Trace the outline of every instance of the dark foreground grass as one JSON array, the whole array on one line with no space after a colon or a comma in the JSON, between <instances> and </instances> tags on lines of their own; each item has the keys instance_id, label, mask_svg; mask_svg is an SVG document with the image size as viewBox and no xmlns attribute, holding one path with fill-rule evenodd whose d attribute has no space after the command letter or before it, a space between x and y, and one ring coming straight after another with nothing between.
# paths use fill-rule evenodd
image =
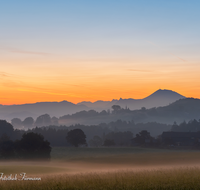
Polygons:
<instances>
[{"instance_id":1,"label":"dark foreground grass","mask_svg":"<svg viewBox=\"0 0 200 190\"><path fill-rule=\"evenodd\" d=\"M200 164L200 151L196 150L169 150L161 149L139 148L135 147L125 148L77 148L55 147L53 147L51 155L52 161L61 161L65 162L74 161L81 161L87 163L96 163L107 164L114 165L112 164L122 165L124 164L142 166L163 165L173 165L171 164L177 165L181 164L186 165L193 163Z\"/></svg>"},{"instance_id":2,"label":"dark foreground grass","mask_svg":"<svg viewBox=\"0 0 200 190\"><path fill-rule=\"evenodd\" d=\"M145 148L133 147L110 147L104 148L106 147L96 148L85 148L63 147L53 147L51 154L51 159L54 160L80 160L92 158L92 159L97 158L108 157L113 156L117 156L123 154L130 155L144 153L154 153L171 152L170 150L156 149Z\"/></svg>"},{"instance_id":3,"label":"dark foreground grass","mask_svg":"<svg viewBox=\"0 0 200 190\"><path fill-rule=\"evenodd\" d=\"M181 151L133 148L104 148L98 149L80 148L70 148L54 147L52 153L52 160L48 162L30 162L18 161L0 162L0 173L2 172L7 176L10 174L19 174L22 172L26 172L28 177L41 177L41 181L18 181L4 181L0 180L0 190L55 190L105 190L126 190L134 189L138 190L142 189L183 189L187 190L192 189L200 189L200 151Z\"/></svg>"},{"instance_id":4,"label":"dark foreground grass","mask_svg":"<svg viewBox=\"0 0 200 190\"><path fill-rule=\"evenodd\" d=\"M0 189L7 190L69 190L131 190L133 189L138 190L150 189L169 190L171 189L176 190L191 190L200 189L200 168L179 168L177 169L170 169L150 170L136 171L138 172L130 171L121 171L106 173L93 173L70 175L58 175L46 177L42 178L41 181L0 181Z\"/></svg>"}]
</instances>

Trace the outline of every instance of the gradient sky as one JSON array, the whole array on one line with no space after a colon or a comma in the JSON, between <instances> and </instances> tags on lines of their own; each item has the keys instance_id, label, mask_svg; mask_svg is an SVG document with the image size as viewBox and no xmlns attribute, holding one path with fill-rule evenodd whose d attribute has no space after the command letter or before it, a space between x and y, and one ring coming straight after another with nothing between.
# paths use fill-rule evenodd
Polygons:
<instances>
[{"instance_id":1,"label":"gradient sky","mask_svg":"<svg viewBox=\"0 0 200 190\"><path fill-rule=\"evenodd\" d=\"M31 1L21 0L0 1L0 104L14 104L31 103L45 101L58 101L67 100L75 103L83 101L109 100L123 98L144 98L159 89L170 89L188 97L200 98L200 10L200 0L168 0L164 1L156 0L52 0L37 0Z\"/></svg>"}]
</instances>

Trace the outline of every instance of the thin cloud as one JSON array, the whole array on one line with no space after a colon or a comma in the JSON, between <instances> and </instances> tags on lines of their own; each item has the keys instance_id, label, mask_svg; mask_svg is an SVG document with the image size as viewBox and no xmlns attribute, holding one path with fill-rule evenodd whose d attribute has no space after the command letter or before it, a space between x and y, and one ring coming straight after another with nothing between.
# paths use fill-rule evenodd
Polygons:
<instances>
[{"instance_id":1,"label":"thin cloud","mask_svg":"<svg viewBox=\"0 0 200 190\"><path fill-rule=\"evenodd\" d=\"M3 78L1 77L6 78L13 77L11 78L16 77L14 78L18 77L19 77L19 76L12 74L6 72L0 71L0 77Z\"/></svg>"},{"instance_id":2,"label":"thin cloud","mask_svg":"<svg viewBox=\"0 0 200 190\"><path fill-rule=\"evenodd\" d=\"M165 51L175 57L184 62L188 62L187 61L181 58L170 52L166 50ZM154 43L150 41L145 41L157 47L161 48L161 47Z\"/></svg>"},{"instance_id":3,"label":"thin cloud","mask_svg":"<svg viewBox=\"0 0 200 190\"><path fill-rule=\"evenodd\" d=\"M68 93L55 93L51 92L39 91L35 90L21 89L17 89L18 91L27 92L41 93L46 94L55 95L59 95L63 96L64 95L65 96L76 97L80 97L82 96L78 96L74 94Z\"/></svg>"},{"instance_id":4,"label":"thin cloud","mask_svg":"<svg viewBox=\"0 0 200 190\"><path fill-rule=\"evenodd\" d=\"M139 72L154 72L150 70L143 70L131 69L127 69L128 71Z\"/></svg>"},{"instance_id":5,"label":"thin cloud","mask_svg":"<svg viewBox=\"0 0 200 190\"><path fill-rule=\"evenodd\" d=\"M2 50L13 53L24 54L35 55L39 55L44 56L49 55L49 53L39 52L29 51L21 50L16 48L4 47L5 48L0 48L0 50Z\"/></svg>"},{"instance_id":6,"label":"thin cloud","mask_svg":"<svg viewBox=\"0 0 200 190\"><path fill-rule=\"evenodd\" d=\"M23 77L15 74L13 74L1 71L0 72L0 77L3 78L20 78Z\"/></svg>"},{"instance_id":7,"label":"thin cloud","mask_svg":"<svg viewBox=\"0 0 200 190\"><path fill-rule=\"evenodd\" d=\"M184 62L188 62L187 61L179 57L168 51L167 52L169 53L180 60Z\"/></svg>"},{"instance_id":8,"label":"thin cloud","mask_svg":"<svg viewBox=\"0 0 200 190\"><path fill-rule=\"evenodd\" d=\"M4 72L0 72L0 76L3 77L9 77L10 75L8 73Z\"/></svg>"}]
</instances>

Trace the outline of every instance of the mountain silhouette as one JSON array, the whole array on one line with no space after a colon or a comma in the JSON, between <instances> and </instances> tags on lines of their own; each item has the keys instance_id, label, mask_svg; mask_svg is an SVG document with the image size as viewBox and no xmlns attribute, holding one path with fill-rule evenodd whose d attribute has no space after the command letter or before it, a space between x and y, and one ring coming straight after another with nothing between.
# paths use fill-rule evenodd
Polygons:
<instances>
[{"instance_id":1,"label":"mountain silhouette","mask_svg":"<svg viewBox=\"0 0 200 190\"><path fill-rule=\"evenodd\" d=\"M78 112L84 110L90 110L84 105L77 105L67 101L63 101L61 102L39 102L32 104L13 105L5 106L0 107L0 113L1 117L0 119L4 119L11 120L11 119L16 117L22 119L24 119L29 116L35 118L43 114L49 114L49 115L58 117L65 114L70 114Z\"/></svg>"},{"instance_id":2,"label":"mountain silhouette","mask_svg":"<svg viewBox=\"0 0 200 190\"><path fill-rule=\"evenodd\" d=\"M181 123L184 121L188 122L189 121L194 119L199 120L200 118L200 99L188 98L184 98L186 99L180 99L172 103L167 106L160 107L156 108L147 109L143 111L138 110L132 111L134 112L132 116L133 116L133 120L139 122L149 122L154 121L162 123L171 124L172 124L176 121L177 123ZM140 111L140 115L138 114Z\"/></svg>"},{"instance_id":3,"label":"mountain silhouette","mask_svg":"<svg viewBox=\"0 0 200 190\"><path fill-rule=\"evenodd\" d=\"M119 100L114 99L111 101L104 101L100 100L96 101L93 103L88 101L88 102L83 101L83 102L78 103L77 105L83 105L87 106L87 107L92 109L96 111L101 111L107 109L109 109L113 106L111 105L115 105L118 101Z\"/></svg>"},{"instance_id":4,"label":"mountain silhouette","mask_svg":"<svg viewBox=\"0 0 200 190\"><path fill-rule=\"evenodd\" d=\"M164 106L169 105L169 104L174 102L177 100L185 98L185 97L176 92L169 90L164 89L164 90L158 89L160 90L155 91L154 93L143 99L131 99L133 98L128 99L124 99L120 98L119 100L105 101L97 101L93 103L91 102L82 102L78 104L80 105L84 105L97 111L101 111L104 109L109 109L114 105L118 105L122 107L122 108L126 108L127 107L132 110L139 109L142 107L148 108Z\"/></svg>"},{"instance_id":5,"label":"mountain silhouette","mask_svg":"<svg viewBox=\"0 0 200 190\"><path fill-rule=\"evenodd\" d=\"M87 111L93 109L91 110L99 111L111 109L112 105L119 105L123 108L127 107L132 110L141 109L141 107L149 108L156 107L165 106L177 100L185 98L185 97L173 91L169 90L162 90L160 89L155 92L149 96L143 99L124 99L120 98L119 100L114 99L111 101L102 101L100 100L93 103L91 102L81 102L77 104L73 104L73 103L67 101L57 102L39 102L31 104L13 105L5 106L7 105L0 106L0 119L5 119L10 120L16 117L22 119L24 119L29 116L35 118L43 114L49 114L50 116L54 116L59 117L64 115L71 114L85 110Z\"/></svg>"},{"instance_id":6,"label":"mountain silhouette","mask_svg":"<svg viewBox=\"0 0 200 190\"><path fill-rule=\"evenodd\" d=\"M105 112L96 112L93 110L81 112L75 113L77 114L63 116L59 118L59 120L62 124L67 125L74 125L78 123L80 124L89 125L97 125L101 123L105 123L114 122L118 120L127 121L127 122L132 121L136 123L142 123L155 122L172 125L175 121L178 123L185 121L187 122L194 119L199 120L200 118L200 99L188 98L183 98L185 99L180 99L166 106L156 107L158 108L154 107L149 109L144 109L144 108L133 110L125 109L121 109L116 112L112 111L114 112L109 113L104 111Z\"/></svg>"}]
</instances>

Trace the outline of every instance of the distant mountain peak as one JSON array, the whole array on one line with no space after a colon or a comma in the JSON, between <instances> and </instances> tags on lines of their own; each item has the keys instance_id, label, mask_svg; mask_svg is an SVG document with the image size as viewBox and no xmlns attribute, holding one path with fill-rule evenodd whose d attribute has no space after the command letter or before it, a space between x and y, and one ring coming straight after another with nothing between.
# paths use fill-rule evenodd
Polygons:
<instances>
[{"instance_id":1,"label":"distant mountain peak","mask_svg":"<svg viewBox=\"0 0 200 190\"><path fill-rule=\"evenodd\" d=\"M117 99L112 99L112 101L110 102L117 101L119 100Z\"/></svg>"},{"instance_id":2,"label":"distant mountain peak","mask_svg":"<svg viewBox=\"0 0 200 190\"><path fill-rule=\"evenodd\" d=\"M180 94L174 91L166 89L160 89L156 91L150 95L145 98L145 99L153 96L155 97L156 96L169 96L178 97L176 98L181 97L178 99L185 98L187 97L183 96Z\"/></svg>"},{"instance_id":3,"label":"distant mountain peak","mask_svg":"<svg viewBox=\"0 0 200 190\"><path fill-rule=\"evenodd\" d=\"M175 92L175 93L177 92L167 89L159 89L153 93L158 92Z\"/></svg>"}]
</instances>

